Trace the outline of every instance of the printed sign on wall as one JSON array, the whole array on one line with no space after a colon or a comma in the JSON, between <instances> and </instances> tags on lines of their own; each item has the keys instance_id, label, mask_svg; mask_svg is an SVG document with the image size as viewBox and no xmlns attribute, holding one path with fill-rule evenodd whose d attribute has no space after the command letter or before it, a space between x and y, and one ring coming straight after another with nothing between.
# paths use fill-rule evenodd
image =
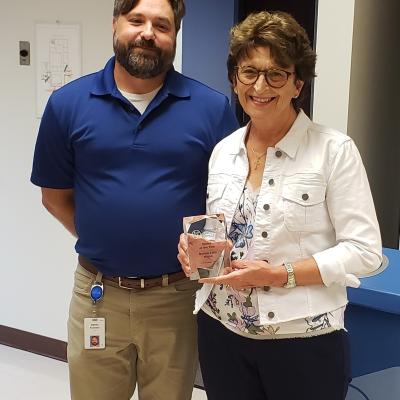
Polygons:
<instances>
[{"instance_id":1,"label":"printed sign on wall","mask_svg":"<svg viewBox=\"0 0 400 400\"><path fill-rule=\"evenodd\" d=\"M36 87L37 92L36 101L36 114L39 119L42 115L46 104L52 92L58 89L69 82L81 76L81 50L80 25L65 25L57 23L55 24L36 24L36 44L37 50L36 73Z\"/></svg>"}]
</instances>

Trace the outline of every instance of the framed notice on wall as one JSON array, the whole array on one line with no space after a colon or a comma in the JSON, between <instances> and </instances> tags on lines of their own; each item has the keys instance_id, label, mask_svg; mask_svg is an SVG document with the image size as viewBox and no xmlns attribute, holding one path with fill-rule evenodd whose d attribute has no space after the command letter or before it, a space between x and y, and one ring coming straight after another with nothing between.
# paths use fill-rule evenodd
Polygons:
<instances>
[{"instance_id":1,"label":"framed notice on wall","mask_svg":"<svg viewBox=\"0 0 400 400\"><path fill-rule=\"evenodd\" d=\"M80 25L66 25L57 23L55 24L37 24L36 27L36 94L36 114L38 118L41 118L47 102L52 92L58 89L67 83L81 76L81 48Z\"/></svg>"}]
</instances>

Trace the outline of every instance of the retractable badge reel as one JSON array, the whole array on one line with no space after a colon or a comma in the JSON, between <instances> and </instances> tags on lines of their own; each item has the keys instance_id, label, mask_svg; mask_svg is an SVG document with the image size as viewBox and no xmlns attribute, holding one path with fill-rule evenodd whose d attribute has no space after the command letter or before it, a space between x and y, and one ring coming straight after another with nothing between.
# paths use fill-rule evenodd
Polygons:
<instances>
[{"instance_id":1,"label":"retractable badge reel","mask_svg":"<svg viewBox=\"0 0 400 400\"><path fill-rule=\"evenodd\" d=\"M98 272L95 280L91 286L90 293L90 297L92 300L92 317L84 318L84 348L88 350L103 349L105 348L105 318L99 318L97 315L97 302L103 298L104 292L104 287L102 281L102 273Z\"/></svg>"},{"instance_id":2,"label":"retractable badge reel","mask_svg":"<svg viewBox=\"0 0 400 400\"><path fill-rule=\"evenodd\" d=\"M90 292L90 296L94 304L96 304L103 296L104 290L103 283L96 280L92 285L91 288Z\"/></svg>"},{"instance_id":3,"label":"retractable badge reel","mask_svg":"<svg viewBox=\"0 0 400 400\"><path fill-rule=\"evenodd\" d=\"M104 275L100 272L98 272L96 276L95 280L91 286L90 295L91 298L93 302L93 305L96 305L97 302L102 299L104 292L104 287L102 281L102 275Z\"/></svg>"}]
</instances>

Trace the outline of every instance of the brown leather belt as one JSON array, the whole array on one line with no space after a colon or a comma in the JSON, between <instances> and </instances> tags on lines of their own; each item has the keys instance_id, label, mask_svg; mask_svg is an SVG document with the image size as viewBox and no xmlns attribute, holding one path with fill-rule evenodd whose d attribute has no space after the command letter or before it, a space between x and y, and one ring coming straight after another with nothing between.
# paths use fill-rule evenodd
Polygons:
<instances>
[{"instance_id":1,"label":"brown leather belt","mask_svg":"<svg viewBox=\"0 0 400 400\"><path fill-rule=\"evenodd\" d=\"M176 282L185 278L186 277L183 271L178 271L180 272L170 274L166 274L159 277L151 278L125 277L119 277L103 276L103 279L111 281L117 283L121 288L130 289L147 289L155 287L165 287L172 283ZM85 257L79 254L78 259L79 263L84 269L93 274L97 274L98 272L97 268Z\"/></svg>"}]
</instances>

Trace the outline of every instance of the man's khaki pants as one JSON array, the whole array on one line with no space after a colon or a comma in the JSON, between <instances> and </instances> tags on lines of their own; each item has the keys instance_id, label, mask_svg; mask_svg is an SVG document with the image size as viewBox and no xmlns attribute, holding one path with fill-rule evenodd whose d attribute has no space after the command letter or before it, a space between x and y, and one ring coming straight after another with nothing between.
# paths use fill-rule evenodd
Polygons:
<instances>
[{"instance_id":1,"label":"man's khaki pants","mask_svg":"<svg viewBox=\"0 0 400 400\"><path fill-rule=\"evenodd\" d=\"M130 400L137 384L139 400L186 400L191 399L197 363L197 337L196 320L193 313L195 291L198 287L198 283L185 279L167 286L148 289L123 289L113 282L104 280L104 298L96 304L97 317L104 317L106 329L106 349L85 350L83 325L85 317L92 317L92 303L89 294L95 276L78 265L75 275L75 281L68 323L68 359L72 400Z\"/></svg>"}]
</instances>

